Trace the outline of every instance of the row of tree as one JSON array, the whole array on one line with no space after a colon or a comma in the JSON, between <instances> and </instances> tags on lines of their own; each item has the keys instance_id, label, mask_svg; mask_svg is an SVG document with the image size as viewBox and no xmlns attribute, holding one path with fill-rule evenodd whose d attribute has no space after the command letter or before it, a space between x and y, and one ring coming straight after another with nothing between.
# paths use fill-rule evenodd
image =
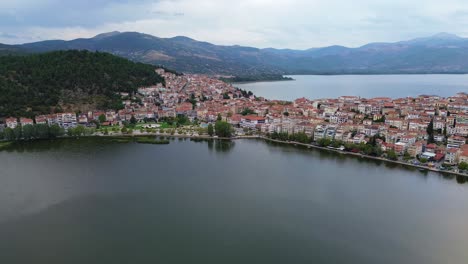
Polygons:
<instances>
[{"instance_id":1,"label":"row of tree","mask_svg":"<svg viewBox=\"0 0 468 264\"><path fill-rule=\"evenodd\" d=\"M24 126L19 125L13 129L11 128L5 128L0 134L0 140L15 141L23 140L44 139L52 139L66 135L71 137L86 136L93 135L96 131L96 129L92 127L90 128L79 125L73 128L68 128L65 132L65 129L56 124L50 126L46 124L37 124L31 125L29 124Z\"/></svg>"},{"instance_id":2,"label":"row of tree","mask_svg":"<svg viewBox=\"0 0 468 264\"><path fill-rule=\"evenodd\" d=\"M266 136L276 140L287 141L293 141L307 144L312 142L312 137L307 136L307 134L303 132L295 133L291 134L284 132L277 133L276 131L270 134L266 134L268 135Z\"/></svg>"},{"instance_id":3,"label":"row of tree","mask_svg":"<svg viewBox=\"0 0 468 264\"><path fill-rule=\"evenodd\" d=\"M59 137L64 135L65 133L64 129L59 126L60 125L55 124L51 126L45 124L41 124L29 125L30 124L23 126L19 125L13 129L8 127L3 130L0 134L0 139L11 141L23 140L40 139L46 139Z\"/></svg>"},{"instance_id":4,"label":"row of tree","mask_svg":"<svg viewBox=\"0 0 468 264\"><path fill-rule=\"evenodd\" d=\"M333 140L329 138L322 138L317 140L316 144L322 147L328 147L339 148L342 146L348 151L352 151L364 153L364 154L374 156L381 156L383 153L380 147L376 144L376 140L380 137L376 136L371 138L368 144L364 143L358 144L350 143L337 140ZM287 141L291 141L308 144L313 142L313 138L308 136L305 132L301 132L290 134L286 132L274 132L266 135L268 137L276 140Z\"/></svg>"}]
</instances>

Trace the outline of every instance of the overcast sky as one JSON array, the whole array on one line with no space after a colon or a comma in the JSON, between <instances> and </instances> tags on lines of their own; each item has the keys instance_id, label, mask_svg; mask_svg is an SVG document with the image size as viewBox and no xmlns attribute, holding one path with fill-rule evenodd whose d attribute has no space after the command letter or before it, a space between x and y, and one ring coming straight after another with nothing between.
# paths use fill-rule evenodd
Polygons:
<instances>
[{"instance_id":1,"label":"overcast sky","mask_svg":"<svg viewBox=\"0 0 468 264\"><path fill-rule=\"evenodd\" d=\"M30 42L48 39L72 39L82 37L90 37L103 32L116 31L138 31L161 37L170 37L181 35L218 44L230 45L235 44L259 47L292 48L303 49L337 44L354 47L371 42L390 42L432 35L441 32L447 32L468 37L468 0L298 0L113 0L0 0L0 42L8 44Z\"/></svg>"}]
</instances>

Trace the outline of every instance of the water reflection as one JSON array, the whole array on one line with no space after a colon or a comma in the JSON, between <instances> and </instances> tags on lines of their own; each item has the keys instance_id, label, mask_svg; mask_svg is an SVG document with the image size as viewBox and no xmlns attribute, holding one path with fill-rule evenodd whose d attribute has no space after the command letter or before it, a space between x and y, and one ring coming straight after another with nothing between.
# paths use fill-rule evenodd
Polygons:
<instances>
[{"instance_id":1,"label":"water reflection","mask_svg":"<svg viewBox=\"0 0 468 264\"><path fill-rule=\"evenodd\" d=\"M321 161L334 160L340 162L353 161L363 165L370 164L376 166L385 166L386 169L399 170L404 170L412 172L414 176L419 176L426 179L431 175L436 177L440 177L445 180L455 181L459 184L464 184L468 181L468 177L464 176L460 176L444 172L434 172L427 169L422 169L407 165L384 161L384 160L371 159L357 155L349 155L325 149L310 148L303 146L294 146L294 145L268 141L264 141L270 148L272 150L283 152L289 152L302 153L306 155L313 155L313 158L319 159Z\"/></svg>"},{"instance_id":2,"label":"water reflection","mask_svg":"<svg viewBox=\"0 0 468 264\"><path fill-rule=\"evenodd\" d=\"M467 177L458 175L456 175L456 179L457 183L461 184L465 184L468 180Z\"/></svg>"},{"instance_id":3,"label":"water reflection","mask_svg":"<svg viewBox=\"0 0 468 264\"><path fill-rule=\"evenodd\" d=\"M206 143L209 150L212 151L214 150L218 153L226 153L231 151L235 146L235 142L234 140L216 139L211 139L195 138L191 138L190 141L196 143Z\"/></svg>"},{"instance_id":4,"label":"water reflection","mask_svg":"<svg viewBox=\"0 0 468 264\"><path fill-rule=\"evenodd\" d=\"M92 146L98 146L100 147L112 143L111 140L105 139L86 138L72 139L65 138L63 139L47 140L23 141L13 143L12 145L3 150L12 153L10 152L24 153L28 153L50 151L56 151L65 149L68 150L73 150L86 149Z\"/></svg>"},{"instance_id":5,"label":"water reflection","mask_svg":"<svg viewBox=\"0 0 468 264\"><path fill-rule=\"evenodd\" d=\"M51 140L39 140L27 142L17 142L1 151L9 153L30 153L50 151L56 152L65 150L71 152L88 152L92 147L92 152L108 150L109 146L114 146L111 151L115 151L118 146L127 144L121 144L109 138L96 138L91 137L87 138L71 139L66 138ZM362 165L383 166L388 169L403 169L414 173L414 175L421 176L425 178L429 177L429 171L399 164L357 156L349 155L332 151L305 147L300 145L296 146L292 145L268 141L257 140L248 140L250 141L263 142L272 150L284 153L300 153L306 155L311 155L316 159L323 161L333 160L336 162L342 163L350 161L357 162ZM230 153L235 147L235 140L208 139L200 138L188 138L164 136L155 137L161 140L169 140L173 142L181 143L188 140L193 143L201 143L206 144L210 152L223 153ZM457 176L453 174L441 172L433 172L432 175L439 177L445 180L455 181L459 184L465 184L468 180L466 176ZM124 146L120 150L125 151Z\"/></svg>"}]
</instances>

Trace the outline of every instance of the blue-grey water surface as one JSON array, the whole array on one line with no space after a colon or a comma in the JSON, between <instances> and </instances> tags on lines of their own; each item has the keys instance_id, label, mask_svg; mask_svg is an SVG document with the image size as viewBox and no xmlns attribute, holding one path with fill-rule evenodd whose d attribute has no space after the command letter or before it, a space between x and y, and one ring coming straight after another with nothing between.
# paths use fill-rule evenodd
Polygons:
<instances>
[{"instance_id":1,"label":"blue-grey water surface","mask_svg":"<svg viewBox=\"0 0 468 264\"><path fill-rule=\"evenodd\" d=\"M235 86L252 92L258 96L262 96L268 99L287 100L293 100L297 98L305 97L310 99L331 98L335 98L345 95L354 95L367 98L376 97L383 97L400 98L410 96L417 96L423 94L444 96L445 97L454 95L459 92L468 92L468 75L438 74L428 74L426 75L300 75L290 76L296 80L294 81L261 82L251 83L235 84Z\"/></svg>"},{"instance_id":2,"label":"blue-grey water surface","mask_svg":"<svg viewBox=\"0 0 468 264\"><path fill-rule=\"evenodd\" d=\"M322 151L285 146L253 140L195 142L188 140L174 140L168 145L112 144L93 139L30 142L0 153L0 263L273 263L426 263L466 263L468 256L468 186L464 178L436 174Z\"/></svg>"}]
</instances>

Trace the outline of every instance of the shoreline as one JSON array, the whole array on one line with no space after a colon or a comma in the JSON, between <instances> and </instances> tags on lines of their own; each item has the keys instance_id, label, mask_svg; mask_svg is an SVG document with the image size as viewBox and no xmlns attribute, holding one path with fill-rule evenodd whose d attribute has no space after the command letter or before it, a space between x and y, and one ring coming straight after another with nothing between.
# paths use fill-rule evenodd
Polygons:
<instances>
[{"instance_id":1,"label":"shoreline","mask_svg":"<svg viewBox=\"0 0 468 264\"><path fill-rule=\"evenodd\" d=\"M423 169L426 171L436 172L442 174L450 174L458 176L468 177L468 174L461 173L449 171L445 171L434 168L432 168L425 166L411 164L400 161L396 161L387 159L380 157L376 157L363 154L346 151L342 151L337 149L322 147L316 145L297 142L291 142L272 139L265 137L260 136L259 138L272 142L297 146L298 145L303 146L309 148L313 148L321 150L325 150L347 155L364 158L372 160L376 160L391 163L414 168Z\"/></svg>"},{"instance_id":2,"label":"shoreline","mask_svg":"<svg viewBox=\"0 0 468 264\"><path fill-rule=\"evenodd\" d=\"M233 82L229 82L234 86L237 84L241 85L243 84L266 83L271 82L294 81L296 81L295 76L380 76L378 75L385 76L401 76L424 75L468 75L468 72L465 72L461 73L322 73L300 74L286 74L285 76L291 77L294 79L290 80L261 80L253 81Z\"/></svg>"},{"instance_id":3,"label":"shoreline","mask_svg":"<svg viewBox=\"0 0 468 264\"><path fill-rule=\"evenodd\" d=\"M366 155L364 154L350 152L332 148L322 147L312 144L303 143L291 141L284 141L272 139L264 136L259 136L255 135L251 136L243 135L245 136L238 136L229 138L219 137L183 135L157 134L155 133L149 133L145 134L131 134L99 135L95 135L75 137L60 137L55 139L68 139L91 138L101 138L124 137L135 137L156 136L172 138L185 138L194 139L217 140L228 140L251 139L259 139L271 142L288 145L300 146L322 150L330 151L336 153L373 160L381 161L398 165L420 169L424 169L426 171L435 172L441 174L449 174L453 175L458 176L468 177L468 174L456 172L440 170L435 168L407 163L400 161L390 160L385 158ZM11 143L6 146L7 147L11 145ZM1 152L4 148L0 148ZM8 140L3 142L9 142ZM28 142L27 140L22 142Z\"/></svg>"},{"instance_id":4,"label":"shoreline","mask_svg":"<svg viewBox=\"0 0 468 264\"><path fill-rule=\"evenodd\" d=\"M265 80L251 81L235 82L231 82L231 83L234 87L237 84L249 84L253 83L268 82L283 82L292 81L296 81L296 79L281 79L279 80Z\"/></svg>"}]
</instances>

